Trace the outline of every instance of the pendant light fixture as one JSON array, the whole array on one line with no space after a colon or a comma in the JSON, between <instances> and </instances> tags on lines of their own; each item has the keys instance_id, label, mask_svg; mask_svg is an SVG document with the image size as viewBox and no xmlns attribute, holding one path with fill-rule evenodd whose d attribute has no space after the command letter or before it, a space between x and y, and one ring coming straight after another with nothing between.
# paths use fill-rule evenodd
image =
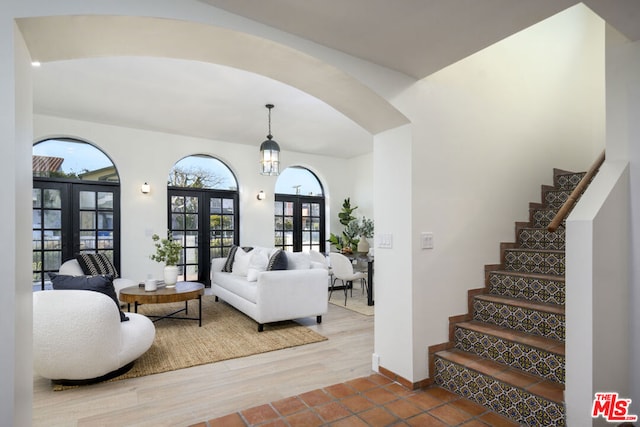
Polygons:
<instances>
[{"instance_id":1,"label":"pendant light fixture","mask_svg":"<svg viewBox=\"0 0 640 427\"><path fill-rule=\"evenodd\" d=\"M275 106L272 104L266 104L265 106L268 110L268 124L269 128L267 139L260 145L260 173L263 175L279 175L279 158L280 148L277 142L272 139L271 130L271 110Z\"/></svg>"}]
</instances>

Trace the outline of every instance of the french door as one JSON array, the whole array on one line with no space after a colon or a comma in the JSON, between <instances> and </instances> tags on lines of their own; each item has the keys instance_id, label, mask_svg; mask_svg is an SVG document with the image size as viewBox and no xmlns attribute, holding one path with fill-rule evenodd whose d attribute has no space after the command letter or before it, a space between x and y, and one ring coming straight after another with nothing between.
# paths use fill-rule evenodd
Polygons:
<instances>
[{"instance_id":1,"label":"french door","mask_svg":"<svg viewBox=\"0 0 640 427\"><path fill-rule=\"evenodd\" d=\"M182 253L178 264L179 272L179 280L190 281L197 281L210 287L210 260L215 257L223 257L227 255L231 247L239 242L239 226L238 197L237 192L233 191L180 188L171 187L168 191L168 215L169 231L174 239L180 240L182 247Z\"/></svg>"},{"instance_id":2,"label":"french door","mask_svg":"<svg viewBox=\"0 0 640 427\"><path fill-rule=\"evenodd\" d=\"M313 249L320 252L325 252L325 236L324 197L280 194L275 194L275 246L287 251L295 252L306 251Z\"/></svg>"},{"instance_id":3,"label":"french door","mask_svg":"<svg viewBox=\"0 0 640 427\"><path fill-rule=\"evenodd\" d=\"M101 253L107 256L118 270L120 269L120 205L119 184L111 185L107 183L92 184L50 181L34 179L32 194L32 223L33 285L34 289L45 289L48 282L48 272L58 272L61 263L81 253Z\"/></svg>"}]
</instances>

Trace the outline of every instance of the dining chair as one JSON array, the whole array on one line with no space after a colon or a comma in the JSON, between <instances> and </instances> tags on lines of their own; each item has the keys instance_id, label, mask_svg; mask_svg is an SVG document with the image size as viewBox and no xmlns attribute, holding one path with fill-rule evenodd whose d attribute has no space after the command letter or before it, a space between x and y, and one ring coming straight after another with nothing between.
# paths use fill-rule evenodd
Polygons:
<instances>
[{"instance_id":1,"label":"dining chair","mask_svg":"<svg viewBox=\"0 0 640 427\"><path fill-rule=\"evenodd\" d=\"M338 279L342 281L344 287L345 299L345 307L347 302L347 291L350 285L353 290L353 281L357 280L361 280L362 286L366 286L366 281L367 275L362 272L358 272L354 271L353 266L350 259L339 253L331 252L329 255L330 263L335 279ZM332 281L329 297L330 299L334 284Z\"/></svg>"}]
</instances>

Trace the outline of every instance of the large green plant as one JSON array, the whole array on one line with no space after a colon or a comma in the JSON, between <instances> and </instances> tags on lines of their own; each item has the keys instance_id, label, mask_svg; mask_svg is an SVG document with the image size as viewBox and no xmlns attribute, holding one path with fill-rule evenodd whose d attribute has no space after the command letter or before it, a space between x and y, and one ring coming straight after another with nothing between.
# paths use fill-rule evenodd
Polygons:
<instances>
[{"instance_id":1,"label":"large green plant","mask_svg":"<svg viewBox=\"0 0 640 427\"><path fill-rule=\"evenodd\" d=\"M345 252L352 252L356 250L359 239L357 219L352 213L357 209L357 206L353 207L351 205L350 198L346 198L343 202L342 209L338 214L339 222L345 227L341 235L337 235L332 232L328 240L338 251Z\"/></svg>"}]
</instances>

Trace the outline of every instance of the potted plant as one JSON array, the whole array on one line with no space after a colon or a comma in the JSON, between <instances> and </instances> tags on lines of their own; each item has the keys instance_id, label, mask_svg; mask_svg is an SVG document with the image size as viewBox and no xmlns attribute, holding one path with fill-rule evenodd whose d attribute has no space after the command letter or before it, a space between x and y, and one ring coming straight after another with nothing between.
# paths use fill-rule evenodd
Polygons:
<instances>
[{"instance_id":1,"label":"potted plant","mask_svg":"<svg viewBox=\"0 0 640 427\"><path fill-rule=\"evenodd\" d=\"M356 207L351 207L350 198L346 198L343 202L342 210L338 213L339 221L345 228L342 233L342 235L338 235L331 233L328 241L337 248L335 249L343 253L352 253L357 249L358 239L357 240L358 233L357 226L355 229L353 223L357 218L351 214L358 208Z\"/></svg>"},{"instance_id":2,"label":"potted plant","mask_svg":"<svg viewBox=\"0 0 640 427\"><path fill-rule=\"evenodd\" d=\"M156 233L152 237L156 250L156 252L150 256L151 259L157 262L165 264L164 271L164 281L166 286L170 287L175 285L177 281L178 271L177 263L179 262L182 246L178 240L174 240L168 231L167 238L160 238Z\"/></svg>"}]
</instances>

